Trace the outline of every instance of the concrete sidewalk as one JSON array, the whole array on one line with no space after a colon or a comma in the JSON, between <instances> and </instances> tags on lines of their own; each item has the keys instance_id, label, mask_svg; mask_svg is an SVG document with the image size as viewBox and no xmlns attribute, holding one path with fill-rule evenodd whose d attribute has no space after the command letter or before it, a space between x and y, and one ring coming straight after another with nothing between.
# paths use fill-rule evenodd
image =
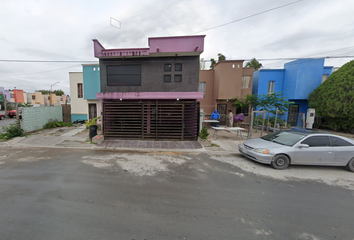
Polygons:
<instances>
[{"instance_id":1,"label":"concrete sidewalk","mask_svg":"<svg viewBox=\"0 0 354 240\"><path fill-rule=\"evenodd\" d=\"M89 133L85 126L80 126L76 127L65 127L42 130L32 133L24 137L18 137L4 142L0 142L0 147L32 148L70 148L79 149L102 150L109 150L146 151L172 151L186 152L205 151L205 149L198 141L152 141L130 140L105 140L99 135L93 138L93 144L90 143L89 137ZM208 150L215 150L213 147Z\"/></svg>"}]
</instances>

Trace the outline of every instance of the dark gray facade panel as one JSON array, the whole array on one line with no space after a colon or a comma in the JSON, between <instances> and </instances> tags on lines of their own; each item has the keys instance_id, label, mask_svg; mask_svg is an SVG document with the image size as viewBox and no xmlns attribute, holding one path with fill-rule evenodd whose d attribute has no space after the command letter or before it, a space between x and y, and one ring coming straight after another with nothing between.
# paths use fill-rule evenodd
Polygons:
<instances>
[{"instance_id":1,"label":"dark gray facade panel","mask_svg":"<svg viewBox=\"0 0 354 240\"><path fill-rule=\"evenodd\" d=\"M101 92L175 92L197 92L199 87L199 56L188 56L180 57L162 57L136 58L116 59L100 59L100 78ZM141 86L109 86L107 83L107 66L113 66L116 65L141 65ZM173 82L174 75L182 75L182 82ZM164 83L164 75L171 75L172 81L168 83ZM171 64L172 68L170 72L164 72L165 64ZM182 64L182 71L175 71L175 63Z\"/></svg>"}]
</instances>

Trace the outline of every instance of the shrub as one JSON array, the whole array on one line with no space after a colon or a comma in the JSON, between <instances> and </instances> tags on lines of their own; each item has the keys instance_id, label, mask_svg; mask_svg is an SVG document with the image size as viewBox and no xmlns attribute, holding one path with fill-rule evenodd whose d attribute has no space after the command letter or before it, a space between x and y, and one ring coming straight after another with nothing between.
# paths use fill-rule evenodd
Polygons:
<instances>
[{"instance_id":1,"label":"shrub","mask_svg":"<svg viewBox=\"0 0 354 240\"><path fill-rule=\"evenodd\" d=\"M276 123L280 125L280 126L284 126L285 124L285 120L281 119L282 118L277 118L277 119ZM270 119L269 117L269 124L270 122L273 127L275 122L275 117L271 117ZM265 124L268 122L268 119L266 119Z\"/></svg>"},{"instance_id":2,"label":"shrub","mask_svg":"<svg viewBox=\"0 0 354 240\"><path fill-rule=\"evenodd\" d=\"M93 119L90 119L86 121L85 122L86 127L88 130L89 127L97 124L97 120L100 119L100 116L97 117Z\"/></svg>"},{"instance_id":3,"label":"shrub","mask_svg":"<svg viewBox=\"0 0 354 240\"><path fill-rule=\"evenodd\" d=\"M339 69L331 74L327 80L312 92L309 96L309 106L316 109L316 115L319 116L325 117L327 121L326 123L330 128L335 130L350 131L354 129L354 114L353 116L354 108L354 61L350 61L344 65Z\"/></svg>"},{"instance_id":4,"label":"shrub","mask_svg":"<svg viewBox=\"0 0 354 240\"><path fill-rule=\"evenodd\" d=\"M199 137L204 140L206 140L209 134L206 126L203 126L203 127L200 133Z\"/></svg>"},{"instance_id":5,"label":"shrub","mask_svg":"<svg viewBox=\"0 0 354 240\"><path fill-rule=\"evenodd\" d=\"M66 127L66 126L70 127L74 124L72 122L68 123L66 123L62 121L53 120L49 120L49 122L44 125L43 128L46 129L54 128L59 127Z\"/></svg>"},{"instance_id":6,"label":"shrub","mask_svg":"<svg viewBox=\"0 0 354 240\"><path fill-rule=\"evenodd\" d=\"M14 123L13 123L8 126L4 126L2 127L3 131L4 132L0 133L0 139L5 139L5 140L20 136L23 136L24 132L23 129L20 128L16 122Z\"/></svg>"}]
</instances>

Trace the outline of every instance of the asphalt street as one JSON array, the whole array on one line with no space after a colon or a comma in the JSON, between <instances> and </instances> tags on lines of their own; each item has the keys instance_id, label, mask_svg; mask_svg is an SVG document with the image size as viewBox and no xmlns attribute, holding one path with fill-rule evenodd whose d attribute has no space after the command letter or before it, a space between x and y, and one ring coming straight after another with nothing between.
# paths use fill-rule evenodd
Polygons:
<instances>
[{"instance_id":1,"label":"asphalt street","mask_svg":"<svg viewBox=\"0 0 354 240\"><path fill-rule=\"evenodd\" d=\"M302 239L308 240L329 239L354 239L353 217L354 207L354 191L342 187L325 184L315 180L294 179L285 181L270 178L243 171L232 164L216 160L212 153L180 153L176 152L154 153L141 153L117 151L101 151L66 149L17 149L2 147L0 151L0 239L103 239L153 240L160 239ZM250 161L237 155L217 155L216 158L240 158L240 161Z\"/></svg>"},{"instance_id":2,"label":"asphalt street","mask_svg":"<svg viewBox=\"0 0 354 240\"><path fill-rule=\"evenodd\" d=\"M6 117L4 120L0 120L0 134L2 131L2 127L10 124L15 122L16 120L16 118L10 118Z\"/></svg>"}]
</instances>

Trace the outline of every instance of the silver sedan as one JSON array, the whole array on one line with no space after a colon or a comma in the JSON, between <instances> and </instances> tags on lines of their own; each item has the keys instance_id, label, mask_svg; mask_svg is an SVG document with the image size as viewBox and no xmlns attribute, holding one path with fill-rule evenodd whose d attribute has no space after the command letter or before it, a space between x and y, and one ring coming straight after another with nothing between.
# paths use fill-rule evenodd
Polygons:
<instances>
[{"instance_id":1,"label":"silver sedan","mask_svg":"<svg viewBox=\"0 0 354 240\"><path fill-rule=\"evenodd\" d=\"M287 131L275 132L260 138L247 140L239 144L238 148L240 153L252 160L262 163L269 164L276 169L286 169L290 164L305 165L316 165L339 166L346 166L348 170L354 172L354 141L350 139L341 136L314 131L302 130L291 130Z\"/></svg>"}]
</instances>

